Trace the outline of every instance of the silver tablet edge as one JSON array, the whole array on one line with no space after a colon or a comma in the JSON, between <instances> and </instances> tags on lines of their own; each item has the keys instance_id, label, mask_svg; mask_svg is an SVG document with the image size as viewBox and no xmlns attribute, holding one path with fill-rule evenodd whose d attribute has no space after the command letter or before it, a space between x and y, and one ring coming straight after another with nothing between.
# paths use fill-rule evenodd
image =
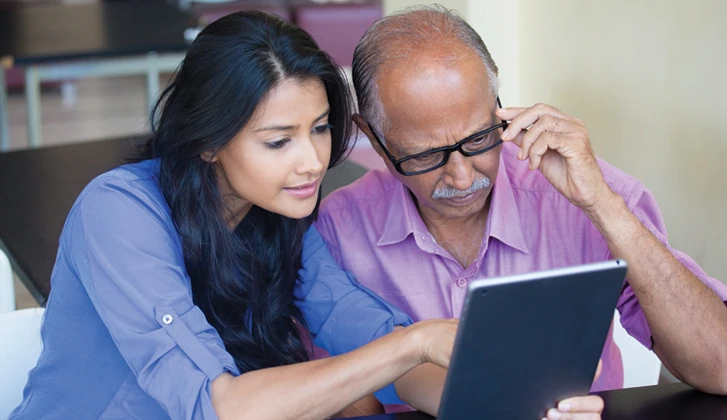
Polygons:
<instances>
[{"instance_id":1,"label":"silver tablet edge","mask_svg":"<svg viewBox=\"0 0 727 420\"><path fill-rule=\"evenodd\" d=\"M467 293L471 293L476 290L483 287L489 287L526 281L537 280L558 276L580 274L585 272L598 271L619 267L628 267L625 260L618 259L569 267L531 272L522 274L501 277L489 278L480 278L470 283Z\"/></svg>"}]
</instances>

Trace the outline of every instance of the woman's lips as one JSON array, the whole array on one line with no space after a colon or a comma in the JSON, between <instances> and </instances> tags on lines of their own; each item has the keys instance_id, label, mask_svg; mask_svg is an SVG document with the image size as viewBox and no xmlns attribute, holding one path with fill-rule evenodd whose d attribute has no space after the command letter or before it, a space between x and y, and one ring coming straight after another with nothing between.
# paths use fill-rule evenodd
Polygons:
<instances>
[{"instance_id":1,"label":"woman's lips","mask_svg":"<svg viewBox=\"0 0 727 420\"><path fill-rule=\"evenodd\" d=\"M319 180L311 183L302 185L295 187L284 188L284 190L293 196L299 199L306 199L316 194L318 188Z\"/></svg>"}]
</instances>

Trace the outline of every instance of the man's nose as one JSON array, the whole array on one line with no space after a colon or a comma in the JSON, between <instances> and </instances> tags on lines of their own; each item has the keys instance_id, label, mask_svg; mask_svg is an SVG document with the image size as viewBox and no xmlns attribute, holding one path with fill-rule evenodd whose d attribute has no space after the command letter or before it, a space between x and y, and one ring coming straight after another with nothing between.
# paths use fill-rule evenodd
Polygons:
<instances>
[{"instance_id":1,"label":"man's nose","mask_svg":"<svg viewBox=\"0 0 727 420\"><path fill-rule=\"evenodd\" d=\"M475 179L475 172L471 161L466 157L456 150L450 154L448 161L444 167L445 169L446 181L448 185L460 191L464 191L471 187Z\"/></svg>"}]
</instances>

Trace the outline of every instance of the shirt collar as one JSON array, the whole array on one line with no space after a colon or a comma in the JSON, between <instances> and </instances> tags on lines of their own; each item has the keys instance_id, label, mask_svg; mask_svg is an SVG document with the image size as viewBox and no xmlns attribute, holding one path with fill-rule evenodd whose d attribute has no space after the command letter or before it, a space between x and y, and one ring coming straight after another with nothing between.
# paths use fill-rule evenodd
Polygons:
<instances>
[{"instance_id":1,"label":"shirt collar","mask_svg":"<svg viewBox=\"0 0 727 420\"><path fill-rule=\"evenodd\" d=\"M493 237L508 245L525 253L529 253L520 217L511 182L503 157L503 153L501 153L498 173L491 194L490 211L485 234L485 240L489 237Z\"/></svg>"},{"instance_id":2,"label":"shirt collar","mask_svg":"<svg viewBox=\"0 0 727 420\"><path fill-rule=\"evenodd\" d=\"M410 234L414 233L414 228L415 224L425 226L408 189L402 183L397 180L396 186L392 192L384 227L377 244L380 246L394 244L404 241Z\"/></svg>"},{"instance_id":3,"label":"shirt collar","mask_svg":"<svg viewBox=\"0 0 727 420\"><path fill-rule=\"evenodd\" d=\"M529 253L526 243L520 218L509 176L501 153L498 173L491 194L490 210L484 240L493 237L508 245L525 253ZM396 187L392 192L383 231L380 236L377 245L381 246L403 242L410 234L429 233L407 188L397 180Z\"/></svg>"}]
</instances>

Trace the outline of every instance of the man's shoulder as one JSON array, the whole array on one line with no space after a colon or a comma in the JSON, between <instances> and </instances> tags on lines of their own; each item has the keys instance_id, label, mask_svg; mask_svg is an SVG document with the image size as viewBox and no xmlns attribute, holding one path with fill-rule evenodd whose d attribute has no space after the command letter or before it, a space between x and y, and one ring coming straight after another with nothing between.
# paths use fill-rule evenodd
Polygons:
<instances>
[{"instance_id":1,"label":"man's shoulder","mask_svg":"<svg viewBox=\"0 0 727 420\"><path fill-rule=\"evenodd\" d=\"M620 195L629 203L632 193L635 191L645 190L645 187L641 184L639 180L608 162L600 158L597 158L599 166L606 182L613 191Z\"/></svg>"},{"instance_id":2,"label":"man's shoulder","mask_svg":"<svg viewBox=\"0 0 727 420\"><path fill-rule=\"evenodd\" d=\"M338 189L327 196L322 202L316 226L328 244L336 238L337 242L346 239L350 243L354 238L369 237L376 237L382 233L391 207L393 198L400 194L402 184L385 169L370 171L351 184Z\"/></svg>"},{"instance_id":3,"label":"man's shoulder","mask_svg":"<svg viewBox=\"0 0 727 420\"><path fill-rule=\"evenodd\" d=\"M348 185L340 188L330 193L321 203L320 214L323 216L333 213L348 212L352 211L361 212L369 211L373 207L380 208L384 201L388 203L392 194L396 189L402 186L387 169L375 169L369 171L360 178Z\"/></svg>"},{"instance_id":4,"label":"man's shoulder","mask_svg":"<svg viewBox=\"0 0 727 420\"><path fill-rule=\"evenodd\" d=\"M503 147L502 152L503 160L508 176L511 185L515 193L522 192L534 193L537 192L549 195L552 193L565 199L552 185L539 170L531 170L528 168L529 160L521 161L517 158L517 154L519 147L511 143L506 143ZM601 158L597 158L597 162L600 168L606 182L612 190L627 199L634 187L641 184L634 177L619 169Z\"/></svg>"}]
</instances>

